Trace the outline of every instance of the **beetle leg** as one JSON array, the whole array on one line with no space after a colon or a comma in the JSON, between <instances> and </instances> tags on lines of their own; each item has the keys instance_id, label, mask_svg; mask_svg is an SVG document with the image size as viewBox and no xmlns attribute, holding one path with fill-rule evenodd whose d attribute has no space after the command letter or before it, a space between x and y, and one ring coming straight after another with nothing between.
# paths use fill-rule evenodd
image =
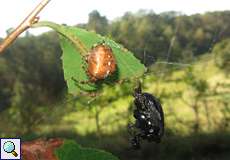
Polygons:
<instances>
[{"instance_id":1,"label":"beetle leg","mask_svg":"<svg viewBox=\"0 0 230 160\"><path fill-rule=\"evenodd\" d=\"M136 135L135 134L135 128L134 130L135 126L135 125L131 123L129 123L128 126L128 133L132 136Z\"/></svg>"},{"instance_id":2,"label":"beetle leg","mask_svg":"<svg viewBox=\"0 0 230 160\"><path fill-rule=\"evenodd\" d=\"M136 134L131 140L131 144L134 149L140 149L140 139L141 135L140 134Z\"/></svg>"},{"instance_id":3,"label":"beetle leg","mask_svg":"<svg viewBox=\"0 0 230 160\"><path fill-rule=\"evenodd\" d=\"M141 133L137 133L135 129L136 129L136 124L128 124L128 132L132 137L130 141L131 144L134 149L139 149L140 147L140 145Z\"/></svg>"}]
</instances>

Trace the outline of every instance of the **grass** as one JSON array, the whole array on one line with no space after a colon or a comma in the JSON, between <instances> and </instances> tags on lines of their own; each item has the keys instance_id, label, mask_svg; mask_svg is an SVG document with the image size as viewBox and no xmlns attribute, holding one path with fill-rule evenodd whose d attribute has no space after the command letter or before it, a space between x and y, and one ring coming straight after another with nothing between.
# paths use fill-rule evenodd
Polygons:
<instances>
[{"instance_id":1,"label":"grass","mask_svg":"<svg viewBox=\"0 0 230 160\"><path fill-rule=\"evenodd\" d=\"M215 66L212 55L206 55L201 57L197 62L193 64L193 69L192 73L199 79L207 80L209 87L208 91L205 96L207 107L202 99L198 102L199 112L199 119L200 129L198 133L194 132L195 113L191 106L195 100L194 96L196 92L193 87L184 82L183 76L185 76L186 68L179 70L173 71L171 75L164 75L161 79L156 75L152 74L144 77L143 82L143 91L151 93L161 98L162 103L165 114L165 122L167 131L162 143L158 145L150 143L143 143L143 150L135 152L129 149L129 136L127 132L127 123L134 120L132 116L132 110L131 106L133 99L132 94L134 86L129 82L122 85L117 84L113 87L106 87L99 97L90 104L80 102L86 97L83 97L76 101L74 109L63 117L61 121L55 124L46 124L41 126L36 132L35 137L40 136L60 137L74 139L80 144L86 147L92 147L104 149L111 152L115 155L122 159L130 159L134 160L141 159L149 160L156 159L168 159L172 160L181 159L186 159L213 160L218 159L227 160L229 156L230 147L229 133L229 127L228 123L230 118L229 103L225 107L223 102L230 96L230 80L226 77L222 71ZM96 123L97 113L99 121ZM67 107L71 104L67 104L63 107ZM221 84L216 88L217 83ZM216 93L212 92L216 89ZM182 99L186 99L185 103Z\"/></svg>"},{"instance_id":2,"label":"grass","mask_svg":"<svg viewBox=\"0 0 230 160\"><path fill-rule=\"evenodd\" d=\"M185 70L177 70L179 71L174 71L170 78L166 77L171 81L161 79L158 84L155 80L155 77L147 76L144 80L145 91L156 94L159 96L163 93L170 96L162 99L164 111L166 116L165 120L166 122L166 126L170 129L188 135L191 133L191 126L193 125L195 117L194 113L191 107L181 99L186 99L187 103L193 104L194 92L191 86L189 86L183 81L174 81L180 79L185 75ZM63 130L74 129L77 133L81 135L85 135L91 133L97 133L98 131L95 120L97 111L100 112L99 116L99 120L100 132L108 135L118 131L123 128L126 128L127 122L128 122L127 117L132 120L132 115L128 111L131 103L133 99L131 95L117 97L117 100L112 102L105 105L98 103L94 106L94 102L89 106L83 106L84 109L79 112L78 110L67 115L63 119L62 123L52 126L53 130ZM215 66L212 55L206 55L201 57L198 62L194 64L193 69L194 67L193 74L198 78L207 80L210 87L209 90L212 90L214 86L218 83L225 83L229 84L230 82L225 76L224 73ZM216 96L210 96L207 103L209 111L211 124L207 125L208 122L207 115L203 102L199 102L198 106L200 111L200 122L202 126L201 130L207 132L213 131L218 128L219 124L222 122L223 116L221 110L224 107L217 100ZM227 90L228 93L230 88L223 88L218 90ZM179 92L182 94L177 96L174 95ZM78 102L77 100L76 107L78 107ZM132 91L132 88L129 89Z\"/></svg>"}]
</instances>

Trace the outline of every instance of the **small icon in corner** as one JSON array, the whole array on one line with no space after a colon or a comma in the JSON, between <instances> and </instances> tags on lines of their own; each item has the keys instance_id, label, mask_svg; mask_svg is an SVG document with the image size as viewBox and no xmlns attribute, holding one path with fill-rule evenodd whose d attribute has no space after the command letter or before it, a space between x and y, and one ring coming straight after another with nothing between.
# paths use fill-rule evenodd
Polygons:
<instances>
[{"instance_id":1,"label":"small icon in corner","mask_svg":"<svg viewBox=\"0 0 230 160\"><path fill-rule=\"evenodd\" d=\"M15 145L12 141L8 141L4 143L3 146L3 150L8 153L12 153L12 156L13 154L16 158L18 156L17 152L15 150Z\"/></svg>"},{"instance_id":2,"label":"small icon in corner","mask_svg":"<svg viewBox=\"0 0 230 160\"><path fill-rule=\"evenodd\" d=\"M1 154L0 159L3 160L20 160L21 158L20 149L21 151L21 143L20 139L8 139L2 138L1 141Z\"/></svg>"}]
</instances>

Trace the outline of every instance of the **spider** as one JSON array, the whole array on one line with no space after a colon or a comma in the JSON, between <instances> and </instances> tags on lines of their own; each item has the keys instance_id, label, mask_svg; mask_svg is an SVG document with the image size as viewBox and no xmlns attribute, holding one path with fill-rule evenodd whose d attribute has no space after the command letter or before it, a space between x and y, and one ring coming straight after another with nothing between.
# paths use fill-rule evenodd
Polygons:
<instances>
[{"instance_id":1,"label":"spider","mask_svg":"<svg viewBox=\"0 0 230 160\"><path fill-rule=\"evenodd\" d=\"M85 84L94 82L93 83L99 80L102 80L113 74L116 70L116 60L113 54L112 48L105 44L104 40L102 43L97 44L92 47L87 56L85 56L85 60L87 64L87 68L83 67L86 71L89 78L89 80L87 81L80 81L80 84L81 83ZM72 77L72 81L73 79L77 84L78 81Z\"/></svg>"},{"instance_id":2,"label":"spider","mask_svg":"<svg viewBox=\"0 0 230 160\"><path fill-rule=\"evenodd\" d=\"M160 103L154 96L148 93L142 93L141 86L140 82L138 86L134 91L133 95L135 99L134 98L134 103L136 107L134 111L133 115L135 119L135 123L133 124L129 124L128 126L128 130L132 137L131 142L132 147L136 149L140 149L140 143L141 139L151 142L153 141L159 144L164 133L164 116L161 104Z\"/></svg>"},{"instance_id":3,"label":"spider","mask_svg":"<svg viewBox=\"0 0 230 160\"><path fill-rule=\"evenodd\" d=\"M91 49L90 53L87 58L88 67L88 71L87 71L91 81L93 82L104 79L110 75L115 72L116 68L116 61L111 48L103 42L100 44L98 44Z\"/></svg>"}]
</instances>

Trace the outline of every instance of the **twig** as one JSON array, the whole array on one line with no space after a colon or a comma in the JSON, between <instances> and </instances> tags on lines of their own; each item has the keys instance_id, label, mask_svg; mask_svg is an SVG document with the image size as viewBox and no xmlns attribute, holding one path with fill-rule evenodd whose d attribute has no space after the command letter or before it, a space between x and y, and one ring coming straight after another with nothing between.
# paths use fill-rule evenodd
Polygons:
<instances>
[{"instance_id":1,"label":"twig","mask_svg":"<svg viewBox=\"0 0 230 160\"><path fill-rule=\"evenodd\" d=\"M3 52L17 37L23 32L29 28L35 23L37 23L39 19L37 16L40 12L51 0L42 0L36 7L23 21L18 27L3 40L2 44L0 44L0 54L3 53Z\"/></svg>"}]
</instances>

